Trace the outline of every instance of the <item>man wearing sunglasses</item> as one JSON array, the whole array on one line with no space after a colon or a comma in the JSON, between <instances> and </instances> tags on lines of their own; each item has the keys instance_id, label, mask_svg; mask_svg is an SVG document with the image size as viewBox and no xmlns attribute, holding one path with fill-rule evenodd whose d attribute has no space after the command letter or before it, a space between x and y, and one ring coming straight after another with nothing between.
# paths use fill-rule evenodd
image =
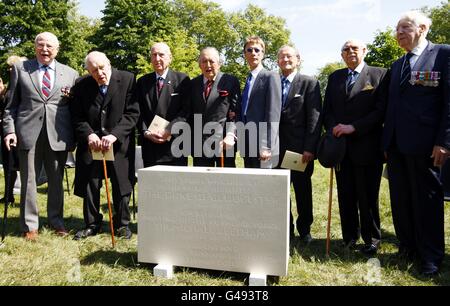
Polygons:
<instances>
[{"instance_id":1,"label":"man wearing sunglasses","mask_svg":"<svg viewBox=\"0 0 450 306\"><path fill-rule=\"evenodd\" d=\"M336 71L329 76L324 102L323 117L326 130L331 130L335 137L344 137L346 141L346 152L343 160L336 169L339 207L343 240L343 247L350 249L355 247L360 235L365 243L361 250L364 254L373 255L377 252L381 238L378 196L382 172L383 160L381 145L382 126L387 95L387 85L385 81L386 69L368 66L363 60L368 51L364 43L355 40L346 41L341 50L341 56L348 67Z\"/></svg>"},{"instance_id":2,"label":"man wearing sunglasses","mask_svg":"<svg viewBox=\"0 0 450 306\"><path fill-rule=\"evenodd\" d=\"M241 103L238 107L238 120L247 126L246 128L251 129L252 123L256 125L257 138L254 140L255 134L246 129L245 138L245 146L243 149L238 134L238 144L241 154L244 158L244 164L246 168L272 168L277 166L279 158L278 141L278 130L281 108L281 86L278 74L264 69L262 62L264 58L265 48L265 44L261 38L254 36L246 39L244 46L244 57L250 69L242 95L242 99Z\"/></svg>"}]
</instances>

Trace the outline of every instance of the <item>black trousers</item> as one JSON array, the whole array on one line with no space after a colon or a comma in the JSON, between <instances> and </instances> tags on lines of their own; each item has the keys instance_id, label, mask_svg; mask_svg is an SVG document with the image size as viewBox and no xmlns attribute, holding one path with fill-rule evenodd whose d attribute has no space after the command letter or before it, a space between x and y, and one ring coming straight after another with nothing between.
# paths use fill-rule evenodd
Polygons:
<instances>
[{"instance_id":1,"label":"black trousers","mask_svg":"<svg viewBox=\"0 0 450 306\"><path fill-rule=\"evenodd\" d=\"M443 259L445 251L444 230L444 216L443 193L441 184L439 178L439 170L433 166L433 160L428 156L414 156L402 154L396 149L388 150L388 172L391 203L393 220L395 231L401 247L408 251L417 252L423 262L432 262L439 265Z\"/></svg>"},{"instance_id":2,"label":"black trousers","mask_svg":"<svg viewBox=\"0 0 450 306\"><path fill-rule=\"evenodd\" d=\"M3 139L3 133L0 133L1 137L0 142L1 140L1 149L3 169L4 173L5 191L4 198L9 200L7 201L12 201L13 197L14 197L13 192L15 182L17 178L17 174L16 170L18 170L18 158L17 149L12 149L12 152L9 152ZM6 175L10 176L9 182L7 182L8 176ZM6 190L6 186L8 186L8 190Z\"/></svg>"},{"instance_id":3,"label":"black trousers","mask_svg":"<svg viewBox=\"0 0 450 306\"><path fill-rule=\"evenodd\" d=\"M378 198L383 165L381 162L362 166L353 164L349 157L346 155L339 168L335 171L337 184L339 207L343 240L348 243L351 240L358 240L360 235L366 244L373 243L379 243L381 236Z\"/></svg>"},{"instance_id":4,"label":"black trousers","mask_svg":"<svg viewBox=\"0 0 450 306\"><path fill-rule=\"evenodd\" d=\"M84 220L87 227L100 227L103 217L100 208L100 190L102 186L103 175L90 178L87 188L87 192L83 202L83 208ZM113 223L115 230L123 226L128 226L130 219L129 201L131 194L123 195L120 194L120 190L115 172L113 167L108 167L108 176L111 182L108 186L112 186L112 197L114 210ZM103 173L103 165L102 161L94 161L93 166L94 170L90 173Z\"/></svg>"},{"instance_id":5,"label":"black trousers","mask_svg":"<svg viewBox=\"0 0 450 306\"><path fill-rule=\"evenodd\" d=\"M219 157L214 157L210 158L204 157L194 157L193 160L193 164L194 166L205 167L221 167L221 158ZM228 167L235 168L236 166L235 161L235 157L224 157L224 167Z\"/></svg>"},{"instance_id":6,"label":"black trousers","mask_svg":"<svg viewBox=\"0 0 450 306\"><path fill-rule=\"evenodd\" d=\"M295 194L296 202L296 208L298 215L297 221L295 221L292 212L292 208L290 214L290 218L291 230L295 222L300 236L302 237L310 233L310 229L313 222L313 212L312 189L311 177L313 172L314 164L313 162L310 162L306 168L304 172L295 171L291 170L291 182L293 186Z\"/></svg>"}]
</instances>

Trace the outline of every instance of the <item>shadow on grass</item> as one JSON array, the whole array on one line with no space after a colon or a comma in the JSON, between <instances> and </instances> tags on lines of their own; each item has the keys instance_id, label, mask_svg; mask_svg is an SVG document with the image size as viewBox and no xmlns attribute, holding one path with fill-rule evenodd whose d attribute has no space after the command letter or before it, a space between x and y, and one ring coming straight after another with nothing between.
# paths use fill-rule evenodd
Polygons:
<instances>
[{"instance_id":1,"label":"shadow on grass","mask_svg":"<svg viewBox=\"0 0 450 306\"><path fill-rule=\"evenodd\" d=\"M397 238L391 233L385 232L383 236L384 238L380 250L377 255L368 256L360 252L360 248L364 245L360 243L355 250L344 249L341 245L341 240L332 240L330 243L330 256L326 256L326 239L315 239L308 245L303 244L298 237L291 239L290 246L290 256L298 255L306 262L321 261L319 262L329 261L343 262L347 264L355 264L363 262L367 262L371 258L377 258L380 262L381 267L384 269L385 273L392 273L389 271L400 271L408 274L419 281L428 282L430 281L437 285L442 285L446 286L450 285L450 257L445 257L439 274L433 277L427 277L421 274L421 267L419 259L410 259L403 256L399 256L397 252Z\"/></svg>"},{"instance_id":2,"label":"shadow on grass","mask_svg":"<svg viewBox=\"0 0 450 306\"><path fill-rule=\"evenodd\" d=\"M116 250L110 249L112 250L99 250L89 254L89 255L82 259L81 262L82 265L91 265L97 263L103 263L110 266L120 266L126 268L137 268L138 263L137 258L137 251L125 252L121 252Z\"/></svg>"}]
</instances>

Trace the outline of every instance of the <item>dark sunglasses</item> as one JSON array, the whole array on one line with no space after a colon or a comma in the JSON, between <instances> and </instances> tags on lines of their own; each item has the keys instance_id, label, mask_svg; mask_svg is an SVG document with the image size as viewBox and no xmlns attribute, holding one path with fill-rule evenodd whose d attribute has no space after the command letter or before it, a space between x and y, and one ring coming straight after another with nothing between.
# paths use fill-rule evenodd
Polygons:
<instances>
[{"instance_id":1,"label":"dark sunglasses","mask_svg":"<svg viewBox=\"0 0 450 306\"><path fill-rule=\"evenodd\" d=\"M258 48L252 48L250 47L246 49L246 52L251 53L254 51L256 52L254 53L259 53L261 50Z\"/></svg>"}]
</instances>

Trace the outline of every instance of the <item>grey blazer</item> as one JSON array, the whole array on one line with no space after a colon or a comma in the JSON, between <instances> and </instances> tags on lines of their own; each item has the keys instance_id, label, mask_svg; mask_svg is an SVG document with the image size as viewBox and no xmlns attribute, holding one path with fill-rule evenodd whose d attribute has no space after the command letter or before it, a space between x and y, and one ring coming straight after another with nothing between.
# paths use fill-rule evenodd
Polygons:
<instances>
[{"instance_id":1,"label":"grey blazer","mask_svg":"<svg viewBox=\"0 0 450 306\"><path fill-rule=\"evenodd\" d=\"M35 145L43 125L45 117L49 142L53 151L64 151L73 149L75 144L74 139L74 133L71 124L71 119L69 107L69 99L62 94L62 88L67 87L71 88L78 76L78 72L67 66L56 62L55 71L55 81L49 97L47 98L41 93L41 85L39 79L39 66L36 59L26 61L17 63L13 68L11 77L10 88L10 96L5 110L3 124L4 135L16 132L19 149L26 150L30 149Z\"/></svg>"}]
</instances>

